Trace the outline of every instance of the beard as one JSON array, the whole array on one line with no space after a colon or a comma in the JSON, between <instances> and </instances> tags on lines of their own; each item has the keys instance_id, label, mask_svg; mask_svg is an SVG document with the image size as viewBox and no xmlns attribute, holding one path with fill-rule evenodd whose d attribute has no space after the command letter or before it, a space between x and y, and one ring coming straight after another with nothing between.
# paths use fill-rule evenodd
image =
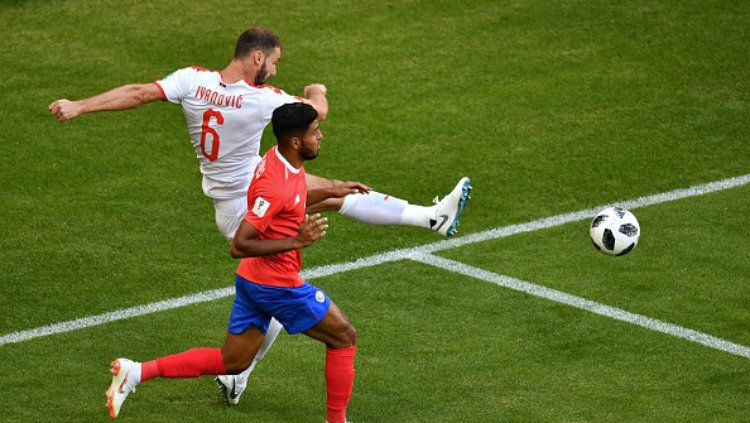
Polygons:
<instances>
[{"instance_id":1,"label":"beard","mask_svg":"<svg viewBox=\"0 0 750 423\"><path fill-rule=\"evenodd\" d=\"M254 85L259 86L259 85L263 85L267 79L266 61L265 57L263 61L263 62L254 80Z\"/></svg>"},{"instance_id":2,"label":"beard","mask_svg":"<svg viewBox=\"0 0 750 423\"><path fill-rule=\"evenodd\" d=\"M302 158L307 161L307 160L311 160L315 159L318 155L319 151L319 149L315 150L309 149L305 147L303 147L300 151L299 153Z\"/></svg>"}]
</instances>

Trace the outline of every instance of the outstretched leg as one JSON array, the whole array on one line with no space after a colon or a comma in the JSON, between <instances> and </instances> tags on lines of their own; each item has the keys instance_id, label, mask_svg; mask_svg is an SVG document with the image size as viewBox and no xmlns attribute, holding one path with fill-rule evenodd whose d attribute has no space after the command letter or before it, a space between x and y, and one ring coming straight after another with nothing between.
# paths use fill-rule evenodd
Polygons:
<instances>
[{"instance_id":1,"label":"outstretched leg","mask_svg":"<svg viewBox=\"0 0 750 423\"><path fill-rule=\"evenodd\" d=\"M379 225L405 225L421 227L432 230L448 237L455 235L461 212L468 202L471 188L469 178L463 177L450 193L441 200L435 199L435 206L420 206L411 204L404 200L385 194L374 191L366 194L354 194L341 198L330 199L308 206L308 212L331 211L337 211L341 214L363 223ZM308 189L314 189L334 186L342 182L307 174Z\"/></svg>"},{"instance_id":2,"label":"outstretched leg","mask_svg":"<svg viewBox=\"0 0 750 423\"><path fill-rule=\"evenodd\" d=\"M240 334L228 334L223 348L196 348L180 353L141 363L123 358L116 359L112 364L111 372L113 376L112 382L105 393L107 397L107 407L112 418L117 418L123 403L129 394L134 391L138 384L157 377L166 378L193 378L205 375L235 374L240 372L248 366L263 341L264 336L257 328L252 327Z\"/></svg>"}]
</instances>

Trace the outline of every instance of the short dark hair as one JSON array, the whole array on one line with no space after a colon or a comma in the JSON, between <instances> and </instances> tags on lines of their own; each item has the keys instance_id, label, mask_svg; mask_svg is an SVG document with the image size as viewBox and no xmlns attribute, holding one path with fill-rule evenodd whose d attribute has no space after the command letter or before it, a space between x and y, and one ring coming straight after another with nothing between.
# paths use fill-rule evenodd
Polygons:
<instances>
[{"instance_id":1,"label":"short dark hair","mask_svg":"<svg viewBox=\"0 0 750 423\"><path fill-rule=\"evenodd\" d=\"M242 33L239 37L236 44L234 56L235 59L243 58L258 49L268 55L277 47L282 47L279 37L274 34L270 29L260 27L256 28L251 28Z\"/></svg>"},{"instance_id":2,"label":"short dark hair","mask_svg":"<svg viewBox=\"0 0 750 423\"><path fill-rule=\"evenodd\" d=\"M312 122L319 116L314 107L305 103L297 102L285 104L275 109L272 115L272 126L274 135L278 142L283 142L288 140L295 136L301 137L307 130Z\"/></svg>"}]
</instances>

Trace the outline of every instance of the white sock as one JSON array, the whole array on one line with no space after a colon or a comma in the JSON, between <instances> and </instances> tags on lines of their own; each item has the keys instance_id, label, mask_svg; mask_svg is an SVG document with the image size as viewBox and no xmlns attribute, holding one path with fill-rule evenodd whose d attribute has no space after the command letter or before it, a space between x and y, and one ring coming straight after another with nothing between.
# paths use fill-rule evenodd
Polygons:
<instances>
[{"instance_id":1,"label":"white sock","mask_svg":"<svg viewBox=\"0 0 750 423\"><path fill-rule=\"evenodd\" d=\"M254 369L258 361L259 360L253 360L250 366L242 372L235 376L235 383L238 390L241 391L246 387L250 375Z\"/></svg>"},{"instance_id":2,"label":"white sock","mask_svg":"<svg viewBox=\"0 0 750 423\"><path fill-rule=\"evenodd\" d=\"M406 201L392 196L373 191L367 194L355 194L347 195L339 212L341 214L363 223L378 225L407 225L430 228L429 220L435 216L434 207L426 207L411 205Z\"/></svg>"},{"instance_id":3,"label":"white sock","mask_svg":"<svg viewBox=\"0 0 750 423\"><path fill-rule=\"evenodd\" d=\"M250 366L242 372L236 376L235 381L240 388L244 388L250 375L259 361L263 359L265 355L275 341L280 332L283 327L275 318L272 318L269 324L264 340Z\"/></svg>"},{"instance_id":4,"label":"white sock","mask_svg":"<svg viewBox=\"0 0 750 423\"><path fill-rule=\"evenodd\" d=\"M266 353L274 342L279 334L283 327L280 322L274 318L272 318L269 324L265 337L264 341L256 354L254 361L258 361L262 360Z\"/></svg>"},{"instance_id":5,"label":"white sock","mask_svg":"<svg viewBox=\"0 0 750 423\"><path fill-rule=\"evenodd\" d=\"M429 207L407 204L402 216L402 223L400 224L428 228L430 228L432 224L430 221L435 219L437 206L431 206Z\"/></svg>"}]
</instances>

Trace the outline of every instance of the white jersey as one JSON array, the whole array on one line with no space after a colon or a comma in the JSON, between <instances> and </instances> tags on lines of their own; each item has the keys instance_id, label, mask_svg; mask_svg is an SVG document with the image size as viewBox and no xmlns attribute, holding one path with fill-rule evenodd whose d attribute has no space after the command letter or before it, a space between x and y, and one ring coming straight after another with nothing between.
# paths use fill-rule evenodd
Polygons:
<instances>
[{"instance_id":1,"label":"white jersey","mask_svg":"<svg viewBox=\"0 0 750 423\"><path fill-rule=\"evenodd\" d=\"M260 161L259 151L261 139L264 129L271 120L273 111L283 104L302 101L299 97L291 96L280 90L270 86L254 86L243 80L233 83L223 83L220 73L197 67L188 67L176 71L161 80L155 82L165 100L182 105L191 140L200 164L200 169L203 176L202 184L205 195L217 199L245 197L256 164Z\"/></svg>"}]
</instances>

